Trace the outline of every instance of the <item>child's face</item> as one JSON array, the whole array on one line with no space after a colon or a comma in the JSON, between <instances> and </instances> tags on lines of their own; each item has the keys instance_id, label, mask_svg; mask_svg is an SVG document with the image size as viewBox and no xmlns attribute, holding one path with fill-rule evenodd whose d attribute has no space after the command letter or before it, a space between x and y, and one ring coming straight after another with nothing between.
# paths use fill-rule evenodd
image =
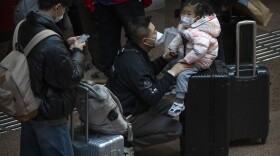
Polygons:
<instances>
[{"instance_id":1,"label":"child's face","mask_svg":"<svg viewBox=\"0 0 280 156\"><path fill-rule=\"evenodd\" d=\"M187 5L184 7L183 8L181 11L181 16L184 16L190 18L196 18L197 17L195 13L195 6L191 5Z\"/></svg>"}]
</instances>

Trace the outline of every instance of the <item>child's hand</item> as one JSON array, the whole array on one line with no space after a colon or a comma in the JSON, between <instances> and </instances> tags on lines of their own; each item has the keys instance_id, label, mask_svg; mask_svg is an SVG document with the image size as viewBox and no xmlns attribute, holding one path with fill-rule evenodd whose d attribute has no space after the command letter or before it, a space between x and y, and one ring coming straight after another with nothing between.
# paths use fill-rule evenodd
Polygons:
<instances>
[{"instance_id":1,"label":"child's hand","mask_svg":"<svg viewBox=\"0 0 280 156\"><path fill-rule=\"evenodd\" d=\"M176 62L181 63L188 64L186 60L185 59L181 59Z\"/></svg>"},{"instance_id":2,"label":"child's hand","mask_svg":"<svg viewBox=\"0 0 280 156\"><path fill-rule=\"evenodd\" d=\"M191 68L195 65L193 64L189 64L185 59L181 59L176 62L179 63L183 64L187 66L187 68Z\"/></svg>"}]
</instances>

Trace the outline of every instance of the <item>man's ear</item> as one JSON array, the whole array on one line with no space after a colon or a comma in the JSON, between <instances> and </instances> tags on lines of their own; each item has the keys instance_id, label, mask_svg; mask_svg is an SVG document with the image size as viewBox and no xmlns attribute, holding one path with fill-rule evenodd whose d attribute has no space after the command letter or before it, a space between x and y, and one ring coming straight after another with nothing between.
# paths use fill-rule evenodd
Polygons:
<instances>
[{"instance_id":1,"label":"man's ear","mask_svg":"<svg viewBox=\"0 0 280 156\"><path fill-rule=\"evenodd\" d=\"M142 44L143 42L143 45L146 39L145 37L140 40Z\"/></svg>"},{"instance_id":2,"label":"man's ear","mask_svg":"<svg viewBox=\"0 0 280 156\"><path fill-rule=\"evenodd\" d=\"M60 6L61 8L62 6L59 2L58 4L54 6L54 10L58 10Z\"/></svg>"}]
</instances>

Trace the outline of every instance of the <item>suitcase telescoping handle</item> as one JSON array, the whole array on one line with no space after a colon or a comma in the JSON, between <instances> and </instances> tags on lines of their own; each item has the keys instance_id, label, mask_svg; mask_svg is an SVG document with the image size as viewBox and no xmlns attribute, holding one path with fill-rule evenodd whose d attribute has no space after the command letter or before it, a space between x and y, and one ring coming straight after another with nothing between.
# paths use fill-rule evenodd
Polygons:
<instances>
[{"instance_id":1,"label":"suitcase telescoping handle","mask_svg":"<svg viewBox=\"0 0 280 156\"><path fill-rule=\"evenodd\" d=\"M85 103L84 101L86 111L84 112L86 113L85 116L85 138L84 142L76 141L74 137L74 126L73 115L74 111L72 112L71 117L71 123L70 121L72 143L74 147L79 149L83 150L87 149L88 145L89 136L89 132L88 115L88 97L89 89L87 87L83 86L80 83L76 88L79 93L83 93L81 94L85 96L84 97Z\"/></svg>"},{"instance_id":2,"label":"suitcase telescoping handle","mask_svg":"<svg viewBox=\"0 0 280 156\"><path fill-rule=\"evenodd\" d=\"M253 44L253 63L252 61L253 67L253 74L252 72L253 77L255 76L256 72L256 37L257 29L256 22L251 20L246 20L244 21L238 22L236 28L236 48L237 46L236 51L236 67L237 77L240 77L240 27L243 25L251 25L249 24L253 25L253 34L252 38Z\"/></svg>"}]
</instances>

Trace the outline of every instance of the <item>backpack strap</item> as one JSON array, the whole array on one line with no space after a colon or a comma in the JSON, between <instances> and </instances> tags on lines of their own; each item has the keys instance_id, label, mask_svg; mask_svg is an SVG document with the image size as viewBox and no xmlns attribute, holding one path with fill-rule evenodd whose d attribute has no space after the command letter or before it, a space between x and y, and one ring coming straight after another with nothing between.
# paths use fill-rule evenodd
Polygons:
<instances>
[{"instance_id":1,"label":"backpack strap","mask_svg":"<svg viewBox=\"0 0 280 156\"><path fill-rule=\"evenodd\" d=\"M18 41L18 33L20 25L26 20L23 20L19 22L16 27L13 35L13 40L12 44L13 46L13 50L16 50L16 45Z\"/></svg>"},{"instance_id":2,"label":"backpack strap","mask_svg":"<svg viewBox=\"0 0 280 156\"><path fill-rule=\"evenodd\" d=\"M48 37L54 35L56 35L61 36L59 35L55 32L51 30L47 29L45 30L44 30L35 35L29 42L25 48L24 49L24 56L25 54L26 58L32 49L34 47L40 42L44 39Z\"/></svg>"}]
</instances>

